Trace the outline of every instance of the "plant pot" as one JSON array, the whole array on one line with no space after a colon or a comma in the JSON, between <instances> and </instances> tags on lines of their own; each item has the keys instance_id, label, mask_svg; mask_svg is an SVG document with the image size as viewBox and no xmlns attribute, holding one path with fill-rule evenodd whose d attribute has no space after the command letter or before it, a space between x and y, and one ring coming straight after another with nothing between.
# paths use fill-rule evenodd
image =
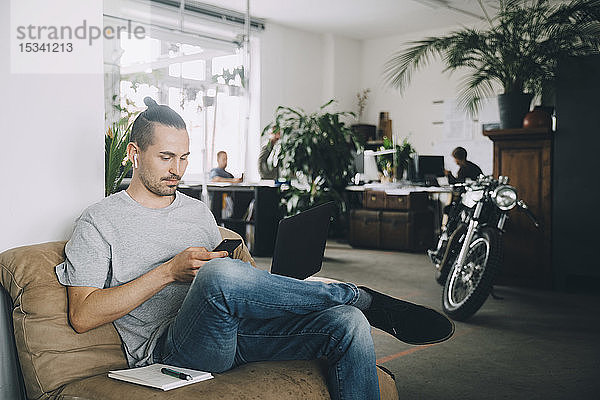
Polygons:
<instances>
[{"instance_id":1,"label":"plant pot","mask_svg":"<svg viewBox=\"0 0 600 400\"><path fill-rule=\"evenodd\" d=\"M508 94L503 94L498 96L498 101L500 120L500 129L513 129L522 127L524 117L529 111L531 101L534 95L525 93L510 93Z\"/></svg>"},{"instance_id":2,"label":"plant pot","mask_svg":"<svg viewBox=\"0 0 600 400\"><path fill-rule=\"evenodd\" d=\"M376 126L368 124L355 124L351 126L352 130L357 137L365 143L369 140L375 140L376 136Z\"/></svg>"},{"instance_id":3,"label":"plant pot","mask_svg":"<svg viewBox=\"0 0 600 400\"><path fill-rule=\"evenodd\" d=\"M551 115L543 108L538 106L533 108L535 109L526 114L523 120L523 128L545 128L550 129L552 125L552 120Z\"/></svg>"}]
</instances>

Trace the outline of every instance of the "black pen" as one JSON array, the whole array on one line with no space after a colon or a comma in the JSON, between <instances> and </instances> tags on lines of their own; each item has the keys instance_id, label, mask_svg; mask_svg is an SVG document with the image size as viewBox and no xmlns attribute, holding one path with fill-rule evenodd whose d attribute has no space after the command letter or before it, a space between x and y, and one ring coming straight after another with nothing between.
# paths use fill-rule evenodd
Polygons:
<instances>
[{"instance_id":1,"label":"black pen","mask_svg":"<svg viewBox=\"0 0 600 400\"><path fill-rule=\"evenodd\" d=\"M161 373L184 380L191 380L193 379L190 375L167 368L161 368Z\"/></svg>"}]
</instances>

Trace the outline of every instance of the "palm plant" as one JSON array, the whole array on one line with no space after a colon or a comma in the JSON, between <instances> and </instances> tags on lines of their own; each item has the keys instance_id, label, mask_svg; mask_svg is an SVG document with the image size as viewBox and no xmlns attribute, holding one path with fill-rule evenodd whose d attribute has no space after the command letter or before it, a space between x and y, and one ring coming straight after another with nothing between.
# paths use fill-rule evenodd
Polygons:
<instances>
[{"instance_id":1,"label":"palm plant","mask_svg":"<svg viewBox=\"0 0 600 400\"><path fill-rule=\"evenodd\" d=\"M505 94L522 94L541 95L543 87L554 81L557 73L557 62L562 57L600 53L600 0L573 0L565 4L553 4L547 0L500 0L497 14L491 18L480 0L478 0L489 25L487 29L464 28L444 36L432 37L410 43L410 47L395 54L384 66L384 78L388 84L402 91L407 87L414 72L427 65L432 57L440 56L446 66L444 72L466 68L471 72L461 81L458 98L459 103L471 116L478 112L482 99L495 96L495 85L501 86Z\"/></svg>"}]
</instances>

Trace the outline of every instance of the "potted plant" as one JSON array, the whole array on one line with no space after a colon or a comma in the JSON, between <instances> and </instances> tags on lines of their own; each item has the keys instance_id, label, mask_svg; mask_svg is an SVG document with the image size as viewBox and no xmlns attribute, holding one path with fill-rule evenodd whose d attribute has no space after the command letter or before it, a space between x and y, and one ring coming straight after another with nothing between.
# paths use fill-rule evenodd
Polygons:
<instances>
[{"instance_id":1,"label":"potted plant","mask_svg":"<svg viewBox=\"0 0 600 400\"><path fill-rule=\"evenodd\" d=\"M118 191L120 185L123 179L130 170L132 166L131 162L127 158L127 147L129 140L133 118L139 113L128 110L127 106L133 106L133 102L126 98L126 107L122 107L117 103L112 106L120 112L122 116L118 121L111 123L105 135L105 197ZM118 96L114 95L112 99L115 103Z\"/></svg>"},{"instance_id":2,"label":"potted plant","mask_svg":"<svg viewBox=\"0 0 600 400\"><path fill-rule=\"evenodd\" d=\"M392 86L404 90L410 82L413 73L427 64L432 56L439 56L446 65L445 71L453 71L466 68L469 72L460 87L458 99L461 106L472 115L476 114L483 98L494 96L496 87L501 86L504 92L498 99L500 108L501 128L520 128L524 115L528 112L533 95L542 95L542 88L548 88L554 82L557 72L557 61L563 57L598 53L600 49L600 2L596 0L573 0L565 4L556 4L547 0L501 0L496 15L490 17L482 2L479 3L487 19L487 29L463 28L444 36L432 37L411 43L410 47L394 55L384 66L384 78ZM510 105L516 103L518 111L512 111Z\"/></svg>"},{"instance_id":3,"label":"potted plant","mask_svg":"<svg viewBox=\"0 0 600 400\"><path fill-rule=\"evenodd\" d=\"M355 173L353 166L353 151L360 149L360 144L351 129L342 121L343 117L354 116L353 112L329 112L325 109L335 101L331 100L314 113L308 114L301 109L279 106L276 110L274 121L264 128L262 135L268 135L274 127L280 128L281 138L276 145L280 147L277 158L281 177L291 182L290 187L284 192L282 201L287 215L292 215L316 205L329 201L336 201L338 212L333 221L346 219L347 199L345 188L350 182ZM333 229L343 230L343 223L334 225Z\"/></svg>"},{"instance_id":4,"label":"potted plant","mask_svg":"<svg viewBox=\"0 0 600 400\"><path fill-rule=\"evenodd\" d=\"M126 157L127 153L126 151L130 133L131 127L115 122L108 129L105 136L105 197L118 191L119 186L126 175L132 167L131 162Z\"/></svg>"},{"instance_id":5,"label":"potted plant","mask_svg":"<svg viewBox=\"0 0 600 400\"><path fill-rule=\"evenodd\" d=\"M351 127L355 134L361 141L364 145L368 140L375 139L376 129L375 125L361 123L363 114L364 112L370 91L371 90L367 88L356 94L358 106L358 123L351 126Z\"/></svg>"},{"instance_id":6,"label":"potted plant","mask_svg":"<svg viewBox=\"0 0 600 400\"><path fill-rule=\"evenodd\" d=\"M395 148L395 153L381 155L377 157L377 165L382 174L388 178L402 179L404 171L408 170L409 161L412 155L416 152L410 143L409 143L407 138L404 138L400 145L394 145L391 139L384 135L383 140L383 144L380 148L380 150L387 150Z\"/></svg>"}]
</instances>

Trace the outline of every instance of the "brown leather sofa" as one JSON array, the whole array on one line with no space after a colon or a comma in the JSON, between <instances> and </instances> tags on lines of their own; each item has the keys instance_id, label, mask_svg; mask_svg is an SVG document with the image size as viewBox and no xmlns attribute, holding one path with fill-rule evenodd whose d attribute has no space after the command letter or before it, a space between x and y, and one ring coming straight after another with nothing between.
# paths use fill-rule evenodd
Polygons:
<instances>
[{"instance_id":1,"label":"brown leather sofa","mask_svg":"<svg viewBox=\"0 0 600 400\"><path fill-rule=\"evenodd\" d=\"M222 374L215 374L215 379L165 392L107 378L107 371L127 367L119 336L111 323L82 334L77 334L68 323L66 289L59 284L54 273L54 267L64 260L64 242L51 242L12 249L0 254L0 282L12 300L12 319L17 351L28 399L126 399L130 400L169 399L330 399L325 382L323 361L308 361L262 362L248 364ZM399 399L395 384L391 376L378 368L381 398L387 400ZM255 264L246 247L236 250L235 257ZM222 237L240 237L232 232L222 228Z\"/></svg>"}]
</instances>

